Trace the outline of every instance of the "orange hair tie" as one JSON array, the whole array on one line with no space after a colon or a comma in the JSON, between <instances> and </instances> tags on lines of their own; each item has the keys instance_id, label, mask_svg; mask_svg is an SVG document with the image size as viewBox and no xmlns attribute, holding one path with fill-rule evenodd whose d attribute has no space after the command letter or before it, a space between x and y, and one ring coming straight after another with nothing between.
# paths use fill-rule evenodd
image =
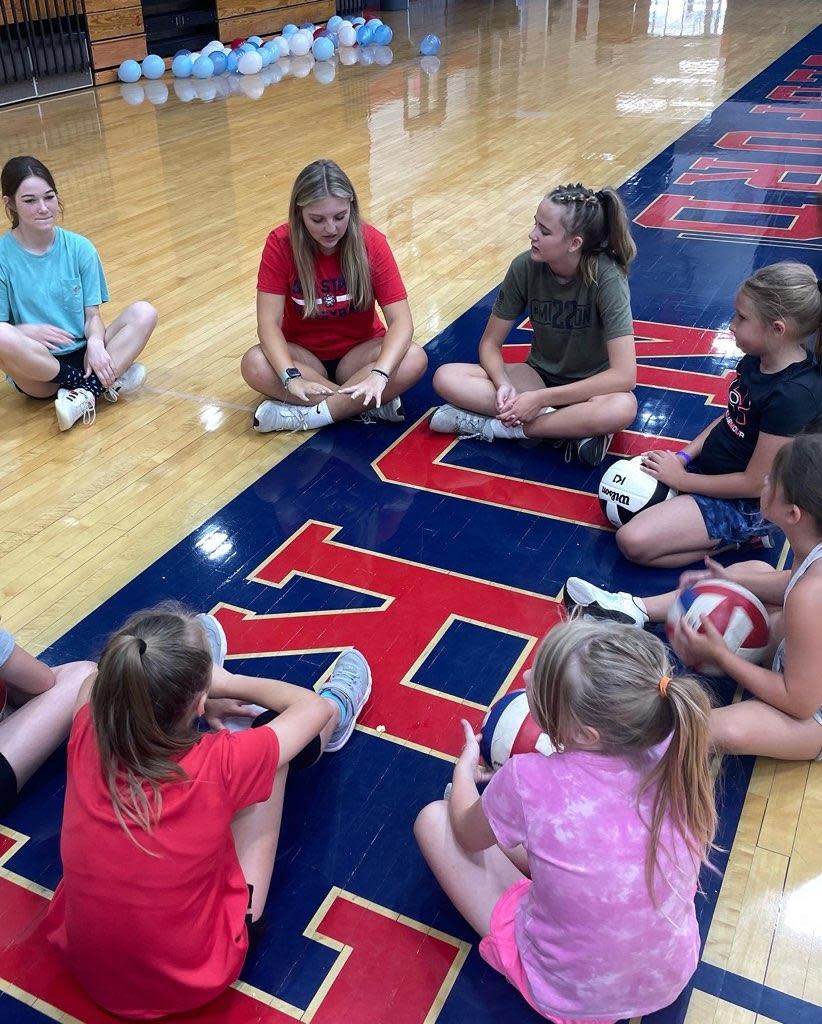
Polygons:
<instances>
[{"instance_id":1,"label":"orange hair tie","mask_svg":"<svg viewBox=\"0 0 822 1024\"><path fill-rule=\"evenodd\" d=\"M662 675L664 676L660 677L658 685L660 693L663 698L667 697L667 692L670 681L670 677Z\"/></svg>"}]
</instances>

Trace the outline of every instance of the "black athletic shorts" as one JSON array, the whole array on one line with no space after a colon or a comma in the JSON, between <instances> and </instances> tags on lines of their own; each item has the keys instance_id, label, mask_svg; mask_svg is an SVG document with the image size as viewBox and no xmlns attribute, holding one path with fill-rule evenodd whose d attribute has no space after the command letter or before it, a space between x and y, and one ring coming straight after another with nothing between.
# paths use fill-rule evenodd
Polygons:
<instances>
[{"instance_id":1,"label":"black athletic shorts","mask_svg":"<svg viewBox=\"0 0 822 1024\"><path fill-rule=\"evenodd\" d=\"M340 358L325 360L321 360L327 377L333 384L337 382L336 376L339 365L343 357L338 357Z\"/></svg>"},{"instance_id":2,"label":"black athletic shorts","mask_svg":"<svg viewBox=\"0 0 822 1024\"><path fill-rule=\"evenodd\" d=\"M7 759L0 752L0 817L4 816L16 804L18 797L18 785L16 776L14 771Z\"/></svg>"},{"instance_id":3,"label":"black athletic shorts","mask_svg":"<svg viewBox=\"0 0 822 1024\"><path fill-rule=\"evenodd\" d=\"M296 769L303 769L311 766L319 760L322 752L320 737L316 736L289 762L290 766ZM277 718L279 713L269 709L257 716L252 723L252 728L264 726Z\"/></svg>"},{"instance_id":4,"label":"black athletic shorts","mask_svg":"<svg viewBox=\"0 0 822 1024\"><path fill-rule=\"evenodd\" d=\"M86 345L74 351L61 354L53 353L62 366L67 365L72 366L85 374L85 361ZM55 396L33 396L29 395L15 382L11 376L7 375L7 378L12 384L17 391L27 397L37 400L52 401Z\"/></svg>"}]
</instances>

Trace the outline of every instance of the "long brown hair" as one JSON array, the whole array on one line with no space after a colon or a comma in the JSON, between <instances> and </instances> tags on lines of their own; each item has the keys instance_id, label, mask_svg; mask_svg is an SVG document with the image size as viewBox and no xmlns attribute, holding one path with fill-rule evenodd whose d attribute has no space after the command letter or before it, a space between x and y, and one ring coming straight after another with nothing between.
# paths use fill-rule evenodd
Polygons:
<instances>
[{"instance_id":1,"label":"long brown hair","mask_svg":"<svg viewBox=\"0 0 822 1024\"><path fill-rule=\"evenodd\" d=\"M162 810L161 783L184 780L188 777L177 760L198 741L193 723L195 702L209 687L213 662L202 627L182 606L169 603L133 614L121 628L110 637L102 653L90 697L91 716L103 772L117 820L131 838L130 824L150 833Z\"/></svg>"},{"instance_id":2,"label":"long brown hair","mask_svg":"<svg viewBox=\"0 0 822 1024\"><path fill-rule=\"evenodd\" d=\"M760 268L744 281L740 289L753 303L761 320L768 325L778 320L786 322L794 339L803 341L813 335L815 353L818 360L822 361L822 288L814 270L808 265L795 261L782 261Z\"/></svg>"},{"instance_id":3,"label":"long brown hair","mask_svg":"<svg viewBox=\"0 0 822 1024\"><path fill-rule=\"evenodd\" d=\"M349 202L350 212L348 227L339 244L340 263L353 309L362 311L370 306L374 298L372 282L364 240L358 199L353 185L343 170L331 160L320 159L306 166L298 175L293 186L289 206L289 226L292 249L304 301L303 318L317 316L316 296L316 259L318 248L303 222L302 208L331 196Z\"/></svg>"},{"instance_id":4,"label":"long brown hair","mask_svg":"<svg viewBox=\"0 0 822 1024\"><path fill-rule=\"evenodd\" d=\"M661 833L667 819L683 839L696 865L707 862L714 838L717 819L710 766L709 717L711 706L706 692L692 676L674 676L664 644L656 636L629 626L573 619L556 626L542 642L535 659L530 688L531 705L537 721L557 749L562 749L582 726L598 731L600 753L628 757L642 754L671 736L667 750L640 783L637 805L646 792L654 792L649 828L650 838L645 868L648 891L653 896ZM664 695L659 684L664 676L669 679Z\"/></svg>"},{"instance_id":5,"label":"long brown hair","mask_svg":"<svg viewBox=\"0 0 822 1024\"><path fill-rule=\"evenodd\" d=\"M43 180L57 196L59 209L63 212L62 205L53 176L47 167L35 157L25 155L10 158L3 167L0 173L0 191L5 200L5 212L11 223L13 229L19 225L19 218L15 203L16 194L24 180L30 177L37 177Z\"/></svg>"},{"instance_id":6,"label":"long brown hair","mask_svg":"<svg viewBox=\"0 0 822 1024\"><path fill-rule=\"evenodd\" d=\"M547 196L552 202L562 207L561 221L568 235L582 237L580 272L586 284L596 283L597 258L602 252L611 257L626 275L630 264L636 255L636 246L631 234L629 218L619 194L611 187L596 191L578 183L555 187Z\"/></svg>"}]
</instances>

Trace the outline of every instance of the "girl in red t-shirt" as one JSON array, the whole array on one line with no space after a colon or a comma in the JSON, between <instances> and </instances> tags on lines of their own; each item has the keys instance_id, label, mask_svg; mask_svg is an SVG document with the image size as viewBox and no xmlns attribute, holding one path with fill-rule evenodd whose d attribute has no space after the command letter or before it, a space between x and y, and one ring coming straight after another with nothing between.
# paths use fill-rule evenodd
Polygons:
<instances>
[{"instance_id":1,"label":"girl in red t-shirt","mask_svg":"<svg viewBox=\"0 0 822 1024\"><path fill-rule=\"evenodd\" d=\"M288 769L313 763L323 750L338 750L347 742L370 691L370 670L363 656L352 648L340 655L321 693L283 682L228 674L222 667L227 641L217 620L208 615L193 617L177 606L163 606L134 614L104 647L97 674L81 688L69 741L67 787L60 848L64 874L49 910L49 938L59 949L70 971L99 1006L125 1018L148 1019L191 1010L218 996L239 976L251 935L258 931L272 875ZM222 727L222 718L253 715L255 728L237 731ZM199 733L193 723L204 714L217 731Z\"/></svg>"},{"instance_id":2,"label":"girl in red t-shirt","mask_svg":"<svg viewBox=\"0 0 822 1024\"><path fill-rule=\"evenodd\" d=\"M427 367L425 351L412 343L413 325L405 288L385 235L361 220L356 191L346 174L331 160L317 160L303 169L294 183L289 206L289 221L270 232L262 254L257 283L257 318L259 343L245 353L241 366L243 377L252 388L268 397L255 410L254 429L260 432L313 429L361 414L395 422L405 419L399 396L419 380ZM375 300L381 308L386 324L376 315Z\"/></svg>"}]
</instances>

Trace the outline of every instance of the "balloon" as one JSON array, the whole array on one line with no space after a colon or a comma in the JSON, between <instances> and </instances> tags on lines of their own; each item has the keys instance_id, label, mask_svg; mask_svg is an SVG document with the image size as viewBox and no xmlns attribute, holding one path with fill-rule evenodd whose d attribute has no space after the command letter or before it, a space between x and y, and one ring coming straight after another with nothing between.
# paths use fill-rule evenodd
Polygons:
<instances>
[{"instance_id":1,"label":"balloon","mask_svg":"<svg viewBox=\"0 0 822 1024\"><path fill-rule=\"evenodd\" d=\"M263 60L259 53L256 51L246 52L240 56L238 64L238 70L241 75L255 75L259 73L263 65Z\"/></svg>"},{"instance_id":2,"label":"balloon","mask_svg":"<svg viewBox=\"0 0 822 1024\"><path fill-rule=\"evenodd\" d=\"M201 80L211 78L214 73L214 65L210 58L206 56L201 56L193 63L192 72L193 77Z\"/></svg>"},{"instance_id":3,"label":"balloon","mask_svg":"<svg viewBox=\"0 0 822 1024\"><path fill-rule=\"evenodd\" d=\"M314 42L312 48L312 52L316 60L324 62L328 61L334 56L334 46L332 41L327 37L319 37Z\"/></svg>"},{"instance_id":4,"label":"balloon","mask_svg":"<svg viewBox=\"0 0 822 1024\"><path fill-rule=\"evenodd\" d=\"M165 71L165 64L163 58L155 54L149 54L143 61L141 67L143 76L148 79L153 80L161 78Z\"/></svg>"},{"instance_id":5,"label":"balloon","mask_svg":"<svg viewBox=\"0 0 822 1024\"><path fill-rule=\"evenodd\" d=\"M171 68L173 76L177 78L187 78L191 76L192 72L192 62L189 54L181 53L174 57Z\"/></svg>"},{"instance_id":6,"label":"balloon","mask_svg":"<svg viewBox=\"0 0 822 1024\"><path fill-rule=\"evenodd\" d=\"M142 74L141 66L137 61L129 59L121 63L118 69L118 79L122 82L131 84L137 82Z\"/></svg>"},{"instance_id":7,"label":"balloon","mask_svg":"<svg viewBox=\"0 0 822 1024\"><path fill-rule=\"evenodd\" d=\"M441 46L441 41L438 36L431 34L427 34L420 43L420 53L426 56L431 56L439 53Z\"/></svg>"}]
</instances>

